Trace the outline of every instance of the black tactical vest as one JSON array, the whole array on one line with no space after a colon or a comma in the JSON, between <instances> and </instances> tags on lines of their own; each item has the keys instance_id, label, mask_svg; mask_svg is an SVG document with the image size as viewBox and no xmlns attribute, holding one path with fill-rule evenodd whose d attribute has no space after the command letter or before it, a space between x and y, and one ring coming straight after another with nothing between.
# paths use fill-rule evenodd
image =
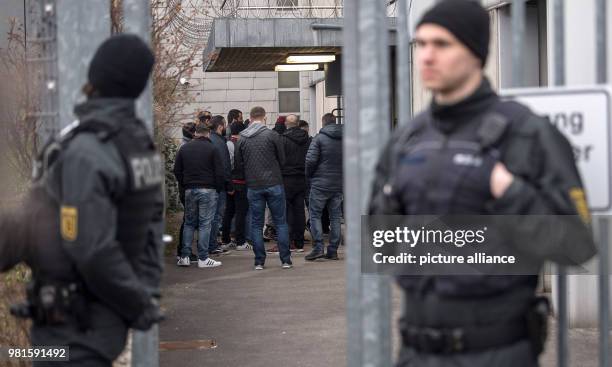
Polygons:
<instances>
[{"instance_id":1,"label":"black tactical vest","mask_svg":"<svg viewBox=\"0 0 612 367\"><path fill-rule=\"evenodd\" d=\"M113 199L117 208L117 229L116 238L126 255L127 260L131 261L143 251L151 234L149 226L153 219L160 218L163 214L163 201L160 200L163 176L163 169L161 159L150 136L142 124L133 124L127 123L114 128L108 125L94 121L87 121L80 124L64 136L55 139L46 145L35 163L33 187L26 202L26 206L30 206L29 217L32 223L40 223L39 230L33 232L28 242L32 249L26 261L32 268L36 279L43 282L71 282L79 279L76 269L62 245L62 241L59 231L59 207L62 197L52 197L45 185L49 185L47 173L52 166L61 163L59 158L72 139L79 134L88 133L96 134L101 142L115 145L121 157L127 174L126 190Z\"/></svg>"},{"instance_id":2,"label":"black tactical vest","mask_svg":"<svg viewBox=\"0 0 612 367\"><path fill-rule=\"evenodd\" d=\"M474 117L472 121L463 124L447 134L436 129L431 113L423 113L413 123L414 128L407 132L407 136L399 141L393 155L392 172L389 183L392 197L388 202L397 201L396 214L407 215L475 215L488 214L486 203L492 199L490 191L490 177L493 166L498 160L505 163L505 143L504 135L509 123L525 110L516 104L505 102L497 102L491 110ZM536 287L537 276L508 276L474 275L472 276L407 276L399 277L398 282L408 293L421 293L434 292L441 295L455 297L484 296L498 294L514 287L521 286Z\"/></svg>"}]
</instances>

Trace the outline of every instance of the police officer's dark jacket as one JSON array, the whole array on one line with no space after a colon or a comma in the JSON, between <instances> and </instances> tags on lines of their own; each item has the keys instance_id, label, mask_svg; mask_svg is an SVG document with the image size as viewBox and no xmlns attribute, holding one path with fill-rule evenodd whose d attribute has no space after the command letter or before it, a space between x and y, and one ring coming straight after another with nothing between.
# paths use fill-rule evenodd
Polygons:
<instances>
[{"instance_id":1,"label":"police officer's dark jacket","mask_svg":"<svg viewBox=\"0 0 612 367\"><path fill-rule=\"evenodd\" d=\"M539 259L551 259L562 262L568 257L580 263L590 258L595 252L588 224L589 219L580 178L575 165L571 147L566 139L548 122L518 103L501 101L485 79L478 90L465 100L450 106L440 106L433 102L430 108L414 118L411 123L398 129L384 150L377 167L370 208L370 214L399 215L427 215L464 214L519 215L538 214L581 215L582 221L576 215L570 224L564 222L565 230L573 232L573 243L559 242L546 247L539 240L538 226L533 224L514 228L519 237L533 240L518 246ZM537 276L405 276L398 280L408 293L433 293L448 297L491 296L519 287L536 288ZM497 161L503 162L514 176L514 181L501 198L495 200L490 191L490 178L493 167ZM491 146L483 146L483 127L488 120L487 126L502 125L499 136L488 142Z\"/></svg>"},{"instance_id":2,"label":"police officer's dark jacket","mask_svg":"<svg viewBox=\"0 0 612 367\"><path fill-rule=\"evenodd\" d=\"M81 331L71 323L54 327L52 332L46 332L47 325L34 324L31 342L47 344L62 343L78 344L96 351L109 360L115 359L124 347L127 327L136 320L150 302L151 297L158 294L162 268L163 200L161 185L163 178L161 160L144 125L135 115L133 99L91 99L74 110L80 121L74 124L48 145L36 166L35 183L24 211L18 217L20 230L14 233L22 248L16 251L17 243L7 243L7 236L0 243L0 271L6 270L23 260L32 268L34 280L42 284L63 284L76 282L82 284L88 299L87 314L91 330Z\"/></svg>"}]
</instances>

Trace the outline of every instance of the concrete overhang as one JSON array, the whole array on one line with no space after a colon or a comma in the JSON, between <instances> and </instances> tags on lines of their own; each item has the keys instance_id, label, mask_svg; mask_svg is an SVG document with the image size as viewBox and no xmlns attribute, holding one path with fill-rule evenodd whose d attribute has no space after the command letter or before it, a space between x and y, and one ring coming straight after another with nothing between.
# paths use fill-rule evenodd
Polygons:
<instances>
[{"instance_id":1,"label":"concrete overhang","mask_svg":"<svg viewBox=\"0 0 612 367\"><path fill-rule=\"evenodd\" d=\"M277 18L259 19L219 18L214 20L206 49L203 54L203 67L206 72L272 71L276 65L285 63L288 54L340 53L343 41L342 30L343 18L326 19L310 18ZM395 44L395 32L390 32L390 44ZM389 18L390 27L394 26L396 18Z\"/></svg>"}]
</instances>

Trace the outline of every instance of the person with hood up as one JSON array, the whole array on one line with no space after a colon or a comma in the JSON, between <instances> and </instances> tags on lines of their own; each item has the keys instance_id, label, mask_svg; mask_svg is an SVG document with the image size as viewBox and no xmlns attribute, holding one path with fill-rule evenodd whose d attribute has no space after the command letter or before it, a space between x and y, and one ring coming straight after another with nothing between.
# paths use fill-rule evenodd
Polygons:
<instances>
[{"instance_id":1,"label":"person with hood up","mask_svg":"<svg viewBox=\"0 0 612 367\"><path fill-rule=\"evenodd\" d=\"M287 116L286 122L287 130L282 136L283 146L286 158L285 163L282 167L283 178L286 198L287 214L291 244L291 248L303 253L304 243L305 217L305 205L304 203L306 190L305 169L305 162L306 156L311 140L307 132L299 127L299 118L294 114Z\"/></svg>"},{"instance_id":2,"label":"person with hood up","mask_svg":"<svg viewBox=\"0 0 612 367\"><path fill-rule=\"evenodd\" d=\"M235 152L236 158L235 163L239 169L244 169L245 179L248 190L247 195L251 216L251 235L253 242L255 257L255 270L263 270L266 257L262 231L264 223L265 207L269 206L274 223L277 227L279 252L282 268L288 269L292 268L291 252L289 247L288 228L286 220L285 197L281 169L285 162L285 156L280 136L265 126L266 112L262 107L253 107L250 112L251 123L248 128L241 132Z\"/></svg>"},{"instance_id":3,"label":"person with hood up","mask_svg":"<svg viewBox=\"0 0 612 367\"><path fill-rule=\"evenodd\" d=\"M308 262L323 257L334 260L338 259L337 251L341 238L341 226L343 191L343 155L342 142L343 132L342 125L338 124L335 115L328 113L322 117L323 127L311 143L306 156L305 169L306 178L310 181L309 209L311 232L314 242L312 251L305 258ZM322 222L322 211L327 207L329 211L330 221L330 236L326 254L324 250Z\"/></svg>"}]
</instances>

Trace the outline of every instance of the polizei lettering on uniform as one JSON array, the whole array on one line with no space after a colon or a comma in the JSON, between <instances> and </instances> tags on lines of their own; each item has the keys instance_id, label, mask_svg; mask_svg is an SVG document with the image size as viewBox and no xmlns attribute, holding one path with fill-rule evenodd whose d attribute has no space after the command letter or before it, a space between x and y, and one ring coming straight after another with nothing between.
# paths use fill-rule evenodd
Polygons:
<instances>
[{"instance_id":1,"label":"polizei lettering on uniform","mask_svg":"<svg viewBox=\"0 0 612 367\"><path fill-rule=\"evenodd\" d=\"M129 159L133 182L134 189L138 190L152 187L161 184L163 179L161 157L157 154L151 154L153 155L146 156L132 157Z\"/></svg>"}]
</instances>

